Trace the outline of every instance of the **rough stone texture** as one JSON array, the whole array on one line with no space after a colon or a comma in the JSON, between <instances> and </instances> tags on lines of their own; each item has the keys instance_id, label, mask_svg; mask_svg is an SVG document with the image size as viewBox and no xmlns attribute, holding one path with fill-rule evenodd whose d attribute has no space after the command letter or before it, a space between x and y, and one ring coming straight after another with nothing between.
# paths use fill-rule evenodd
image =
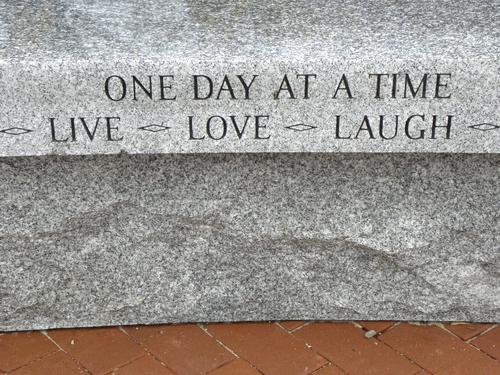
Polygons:
<instances>
[{"instance_id":1,"label":"rough stone texture","mask_svg":"<svg viewBox=\"0 0 500 375\"><path fill-rule=\"evenodd\" d=\"M290 319L363 319L500 321L500 201L500 158L496 155L428 155L243 154L237 155L136 155L11 158L0 158L0 229L0 330L161 322Z\"/></svg>"},{"instance_id":2,"label":"rough stone texture","mask_svg":"<svg viewBox=\"0 0 500 375\"><path fill-rule=\"evenodd\" d=\"M419 152L500 153L500 106L500 20L497 0L421 1L308 1L258 0L203 2L187 0L163 1L136 0L85 2L62 0L25 1L0 0L0 86L3 94L0 103L0 156L60 154L242 152ZM197 131L204 127L204 121L212 115L236 116L241 128L244 115L269 115L263 134L270 140L252 140L252 120L241 141L232 129L222 141L189 141L188 116L195 116ZM58 139L68 136L69 117L84 117L92 130L97 117L120 116L118 136L124 139L118 142L105 142L101 122L94 141L90 143L79 125L77 142L52 143L49 118L56 118ZM429 97L434 90L436 73L452 74L448 88L443 90L451 99L404 99L401 76L409 73L416 87L424 73L430 74ZM219 100L193 101L193 74L208 75L213 78L215 92L220 88L223 76L227 74L234 88L237 99L231 100L226 90ZM401 123L412 115L425 115L425 120L412 122L411 131L413 138L425 129L425 139L413 140L405 136L400 124L398 136L392 140L381 140L377 126L380 114L385 116L387 133L391 136L397 114ZM371 73L399 73L400 79L396 99L387 98L390 88L384 82L384 99L374 99L374 81L367 76ZM124 101L114 102L105 97L104 84L107 77L118 74L127 80L128 94ZM136 102L130 98L132 74L144 82L152 74L154 100L149 100L142 92ZM365 115L369 116L375 139L364 130L358 139L336 139L334 130L336 114L342 117L342 136L355 135ZM448 115L454 116L450 140L442 140L443 129L438 130L438 139L430 139L430 117L435 114L441 126ZM175 101L159 100L159 74L174 76L172 93L178 96ZM288 74L297 99L273 99L284 74ZM248 100L242 100L243 91L236 74L242 74L248 81L254 73L258 75ZM331 98L343 73L349 80L353 98L348 100L343 90L336 100ZM310 99L303 99L303 80L295 74L317 74L311 82ZM309 130L295 131L288 128L298 124L310 126ZM143 131L149 125L156 125L157 132Z\"/></svg>"}]
</instances>

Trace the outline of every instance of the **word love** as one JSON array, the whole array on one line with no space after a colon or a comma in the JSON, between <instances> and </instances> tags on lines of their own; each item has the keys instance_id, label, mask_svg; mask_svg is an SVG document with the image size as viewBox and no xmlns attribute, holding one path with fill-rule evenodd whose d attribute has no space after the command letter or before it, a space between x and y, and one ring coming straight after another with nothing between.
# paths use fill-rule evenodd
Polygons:
<instances>
[{"instance_id":1,"label":"word love","mask_svg":"<svg viewBox=\"0 0 500 375\"><path fill-rule=\"evenodd\" d=\"M249 137L256 140L265 140L271 137L265 133L267 127L266 123L270 115L266 115L224 116L214 115L205 120L197 121L194 116L188 116L189 134L189 140L202 140L206 139L217 140L221 140L227 137L231 137L241 139L248 133Z\"/></svg>"}]
</instances>

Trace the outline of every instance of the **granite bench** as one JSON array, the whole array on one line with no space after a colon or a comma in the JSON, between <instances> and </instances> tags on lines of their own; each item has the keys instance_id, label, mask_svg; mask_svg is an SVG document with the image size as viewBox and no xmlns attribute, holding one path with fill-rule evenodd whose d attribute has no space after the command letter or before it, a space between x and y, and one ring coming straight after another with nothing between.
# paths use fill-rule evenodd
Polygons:
<instances>
[{"instance_id":1,"label":"granite bench","mask_svg":"<svg viewBox=\"0 0 500 375\"><path fill-rule=\"evenodd\" d=\"M457 1L452 6L438 1L296 1L197 2L188 0L79 3L49 0L36 3L0 0L0 215L0 330L198 321L301 319L363 319L500 321L500 17L497 1Z\"/></svg>"}]
</instances>

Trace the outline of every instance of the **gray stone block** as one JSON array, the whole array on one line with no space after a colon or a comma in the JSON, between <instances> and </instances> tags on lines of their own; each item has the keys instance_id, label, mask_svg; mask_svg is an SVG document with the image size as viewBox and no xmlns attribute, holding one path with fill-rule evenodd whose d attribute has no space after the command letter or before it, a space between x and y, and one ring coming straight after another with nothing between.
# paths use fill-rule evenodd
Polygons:
<instances>
[{"instance_id":1,"label":"gray stone block","mask_svg":"<svg viewBox=\"0 0 500 375\"><path fill-rule=\"evenodd\" d=\"M2 0L0 4L0 86L3 92L0 107L0 156L60 154L273 152L413 152L498 153L500 149L500 111L499 107L500 65L500 20L497 0L456 1L452 4L436 1L298 1L294 2L249 0L236 2L160 1L104 1L76 4L70 0L29 2Z\"/></svg>"},{"instance_id":2,"label":"gray stone block","mask_svg":"<svg viewBox=\"0 0 500 375\"><path fill-rule=\"evenodd\" d=\"M69 0L15 1L0 0L0 303L0 330L12 330L166 322L296 319L368 319L500 321L500 154L500 59L500 20L497 0L441 2L433 1L239 1L197 2L191 0L74 2Z\"/></svg>"},{"instance_id":3,"label":"gray stone block","mask_svg":"<svg viewBox=\"0 0 500 375\"><path fill-rule=\"evenodd\" d=\"M0 326L2 330L163 322L298 319L371 319L500 321L499 227L500 159L497 155L361 155L309 154L239 155L116 156L11 158L0 159L0 205L2 236L0 243Z\"/></svg>"}]
</instances>

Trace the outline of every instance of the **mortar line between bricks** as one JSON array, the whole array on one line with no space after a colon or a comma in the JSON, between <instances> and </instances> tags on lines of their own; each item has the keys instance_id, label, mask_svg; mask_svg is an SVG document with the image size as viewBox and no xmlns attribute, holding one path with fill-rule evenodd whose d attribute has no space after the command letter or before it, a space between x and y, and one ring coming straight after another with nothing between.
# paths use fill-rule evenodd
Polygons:
<instances>
[{"instance_id":1,"label":"mortar line between bricks","mask_svg":"<svg viewBox=\"0 0 500 375\"><path fill-rule=\"evenodd\" d=\"M308 374L306 375L311 375L324 367L329 364L334 364L331 360L327 358L323 355L315 350L313 350L313 348L306 343L305 343L307 348L317 355L322 358L327 362L325 365L313 370ZM346 373L348 372L344 370L344 369L335 364L335 366L339 368L345 372Z\"/></svg>"},{"instance_id":2,"label":"mortar line between bricks","mask_svg":"<svg viewBox=\"0 0 500 375\"><path fill-rule=\"evenodd\" d=\"M379 340L378 335L374 337L379 343L380 343L387 346L389 348L405 358L409 361L414 364L418 367L420 367L420 369L419 371L423 370L427 371L430 375L437 375L432 372L418 363L414 360L398 350L383 341ZM414 375L419 373L417 372Z\"/></svg>"},{"instance_id":3,"label":"mortar line between bricks","mask_svg":"<svg viewBox=\"0 0 500 375\"><path fill-rule=\"evenodd\" d=\"M53 343L63 352L76 364L89 374L92 375L93 375L91 371L84 366L80 361L71 355L62 348L48 333L48 331L44 330L40 332L44 335Z\"/></svg>"},{"instance_id":4,"label":"mortar line between bricks","mask_svg":"<svg viewBox=\"0 0 500 375\"><path fill-rule=\"evenodd\" d=\"M37 361L54 354L58 353L61 350L56 350L56 351L48 353L46 353L21 365L20 366L13 369L8 372L2 373L3 374L8 375L8 374L18 370Z\"/></svg>"},{"instance_id":5,"label":"mortar line between bricks","mask_svg":"<svg viewBox=\"0 0 500 375\"><path fill-rule=\"evenodd\" d=\"M388 331L396 325L400 323L399 322L391 321L391 324L387 327L380 331L375 331L377 332L377 336L382 334ZM356 321L350 321L354 324L366 332L370 331L371 330L367 328L360 324Z\"/></svg>"},{"instance_id":6,"label":"mortar line between bricks","mask_svg":"<svg viewBox=\"0 0 500 375\"><path fill-rule=\"evenodd\" d=\"M324 367L326 367L329 363L333 365L341 370L348 375L348 371L347 371L336 363L330 359L326 357L317 350L303 339L294 335L295 330L292 332L287 331L287 330L282 327L281 327L285 332L292 336L296 339L304 343L305 346L314 353L324 359L327 363L319 368L315 369L310 373L307 375L311 375L318 371ZM307 323L309 323L309 324L314 322L312 321ZM307 324L304 324L304 325L300 327L303 327Z\"/></svg>"},{"instance_id":7,"label":"mortar line between bricks","mask_svg":"<svg viewBox=\"0 0 500 375\"><path fill-rule=\"evenodd\" d=\"M397 322L393 322L393 324L392 324L386 328L379 332L377 333L380 335L387 332L397 325L398 324Z\"/></svg>"},{"instance_id":8,"label":"mortar line between bricks","mask_svg":"<svg viewBox=\"0 0 500 375\"><path fill-rule=\"evenodd\" d=\"M167 364L162 361L157 357L149 350L145 344L144 344L139 340L132 336L127 333L125 329L124 330L122 325L117 328L128 336L130 340L139 345L146 353L146 355L149 355L159 362L161 365L165 367L175 375L179 375L177 372L172 370Z\"/></svg>"},{"instance_id":9,"label":"mortar line between bricks","mask_svg":"<svg viewBox=\"0 0 500 375\"><path fill-rule=\"evenodd\" d=\"M265 375L263 371L256 367L256 365L242 358L235 352L216 337L210 333L206 327L201 323L198 323L199 328L201 329L209 336L226 350L235 356L236 357L232 360L228 362L223 364L212 370L207 375L223 367L236 360L236 359L240 359L241 360L248 364L259 373L263 375Z\"/></svg>"},{"instance_id":10,"label":"mortar line between bricks","mask_svg":"<svg viewBox=\"0 0 500 375\"><path fill-rule=\"evenodd\" d=\"M298 326L290 330L289 330L281 324L281 321L272 321L271 323L276 325L288 332L290 332L292 333L306 325L308 324L306 323L311 323L306 321L305 321Z\"/></svg>"},{"instance_id":11,"label":"mortar line between bricks","mask_svg":"<svg viewBox=\"0 0 500 375\"><path fill-rule=\"evenodd\" d=\"M431 375L435 375L430 372L430 371L423 367L414 360L403 353L397 350L383 341L382 342L379 338L382 334L399 325L400 325L401 322L396 322L396 323L392 325L382 332L378 332L373 338L377 341L383 345L384 345L405 358L411 363L420 368L414 375L421 371L421 370L425 370L429 372ZM363 327L361 329L364 331Z\"/></svg>"},{"instance_id":12,"label":"mortar line between bricks","mask_svg":"<svg viewBox=\"0 0 500 375\"><path fill-rule=\"evenodd\" d=\"M117 370L135 362L147 356L149 354L144 349L142 346L141 349L143 349L145 353L142 356L135 358L134 359L119 366L114 368L108 372L103 375L110 375L114 374L115 370Z\"/></svg>"},{"instance_id":13,"label":"mortar line between bricks","mask_svg":"<svg viewBox=\"0 0 500 375\"><path fill-rule=\"evenodd\" d=\"M382 332L385 333L393 329L401 324L401 322L394 322L392 325Z\"/></svg>"},{"instance_id":14,"label":"mortar line between bricks","mask_svg":"<svg viewBox=\"0 0 500 375\"><path fill-rule=\"evenodd\" d=\"M89 373L89 374L94 375L91 371L84 366L78 359L69 353L64 350L61 346L46 333L49 338L65 353L77 364L80 366ZM118 367L113 369L109 372L104 375L112 374L114 370L120 368L133 362L138 359L143 358L146 354L145 352L144 354ZM120 328L121 327L115 327L119 330L123 332ZM129 337L128 334L127 337Z\"/></svg>"},{"instance_id":15,"label":"mortar line between bricks","mask_svg":"<svg viewBox=\"0 0 500 375\"><path fill-rule=\"evenodd\" d=\"M220 345L226 350L232 354L237 358L240 358L240 356L230 348L226 345L214 335L211 334L205 326L202 326L204 325L200 323L196 325L210 337Z\"/></svg>"},{"instance_id":16,"label":"mortar line between bricks","mask_svg":"<svg viewBox=\"0 0 500 375\"><path fill-rule=\"evenodd\" d=\"M293 333L311 324L315 322L316 321L307 321L305 322L299 326L295 328L288 332ZM284 328L283 326L282 328Z\"/></svg>"},{"instance_id":17,"label":"mortar line between bricks","mask_svg":"<svg viewBox=\"0 0 500 375\"><path fill-rule=\"evenodd\" d=\"M465 340L466 343L470 343L474 340L484 335L498 327L500 326L498 324L494 324L489 328L488 328L485 330L467 340Z\"/></svg>"},{"instance_id":18,"label":"mortar line between bricks","mask_svg":"<svg viewBox=\"0 0 500 375\"><path fill-rule=\"evenodd\" d=\"M253 369L257 372L262 375L265 375L261 370L255 367L255 365L242 358L238 357L237 357L232 360L217 367L212 370L209 371L211 372L205 373L205 375L209 375L218 370L219 369L223 368L223 367L228 365L237 360L240 360L245 362L246 363Z\"/></svg>"},{"instance_id":19,"label":"mortar line between bricks","mask_svg":"<svg viewBox=\"0 0 500 375\"><path fill-rule=\"evenodd\" d=\"M484 354L495 361L499 363L500 363L500 359L498 359L494 357L477 346L476 346L471 342L466 342L466 344L470 346ZM484 332L484 334L485 334L490 331L494 328L496 328L496 326L489 329ZM479 335L475 337L477 338L483 335Z\"/></svg>"},{"instance_id":20,"label":"mortar line between bricks","mask_svg":"<svg viewBox=\"0 0 500 375\"><path fill-rule=\"evenodd\" d=\"M317 351L310 345L302 339L294 335L293 332L295 332L295 330L291 331L287 331L285 328L280 326L287 334L291 336L296 340L298 340L304 343L304 344L309 350L325 360L327 362L325 365L313 370L307 375L310 375L324 367L329 363L333 364L333 362ZM338 366L337 366L337 367L341 368Z\"/></svg>"},{"instance_id":21,"label":"mortar line between bricks","mask_svg":"<svg viewBox=\"0 0 500 375\"><path fill-rule=\"evenodd\" d=\"M321 367L313 371L312 373L308 374L309 375L313 375L325 368L329 367L333 367L337 368L345 373L345 375L351 375L344 370L329 360L325 358L328 362L328 363Z\"/></svg>"},{"instance_id":22,"label":"mortar line between bricks","mask_svg":"<svg viewBox=\"0 0 500 375\"><path fill-rule=\"evenodd\" d=\"M468 339L469 340L464 340L443 326L437 325L447 332L456 337L466 344L466 345L470 346L474 349L475 349L484 354L495 361L500 363L500 360L492 356L488 353L473 344L472 341L480 337L496 328L498 325L494 324L493 326L480 333L472 338Z\"/></svg>"},{"instance_id":23,"label":"mortar line between bricks","mask_svg":"<svg viewBox=\"0 0 500 375\"><path fill-rule=\"evenodd\" d=\"M44 336L57 347L58 350L41 355L41 356L29 361L18 367L10 371L5 373L6 375L35 362L43 359L51 355L53 355L59 352L63 352L76 364L83 370L89 374L94 375L88 369L75 358L65 351L53 338L49 336L46 330L40 330L39 333Z\"/></svg>"},{"instance_id":24,"label":"mortar line between bricks","mask_svg":"<svg viewBox=\"0 0 500 375\"><path fill-rule=\"evenodd\" d=\"M298 340L304 343L305 347L309 349L309 350L325 360L327 362L325 365L313 370L309 373L306 375L312 375L313 373L318 371L329 363L333 364L333 362L317 351L310 345L302 339L296 336L291 332L293 331L288 331L283 327L280 326L285 332L296 340ZM343 371L347 373L347 372L341 368ZM338 365L336 366L340 368Z\"/></svg>"}]
</instances>

